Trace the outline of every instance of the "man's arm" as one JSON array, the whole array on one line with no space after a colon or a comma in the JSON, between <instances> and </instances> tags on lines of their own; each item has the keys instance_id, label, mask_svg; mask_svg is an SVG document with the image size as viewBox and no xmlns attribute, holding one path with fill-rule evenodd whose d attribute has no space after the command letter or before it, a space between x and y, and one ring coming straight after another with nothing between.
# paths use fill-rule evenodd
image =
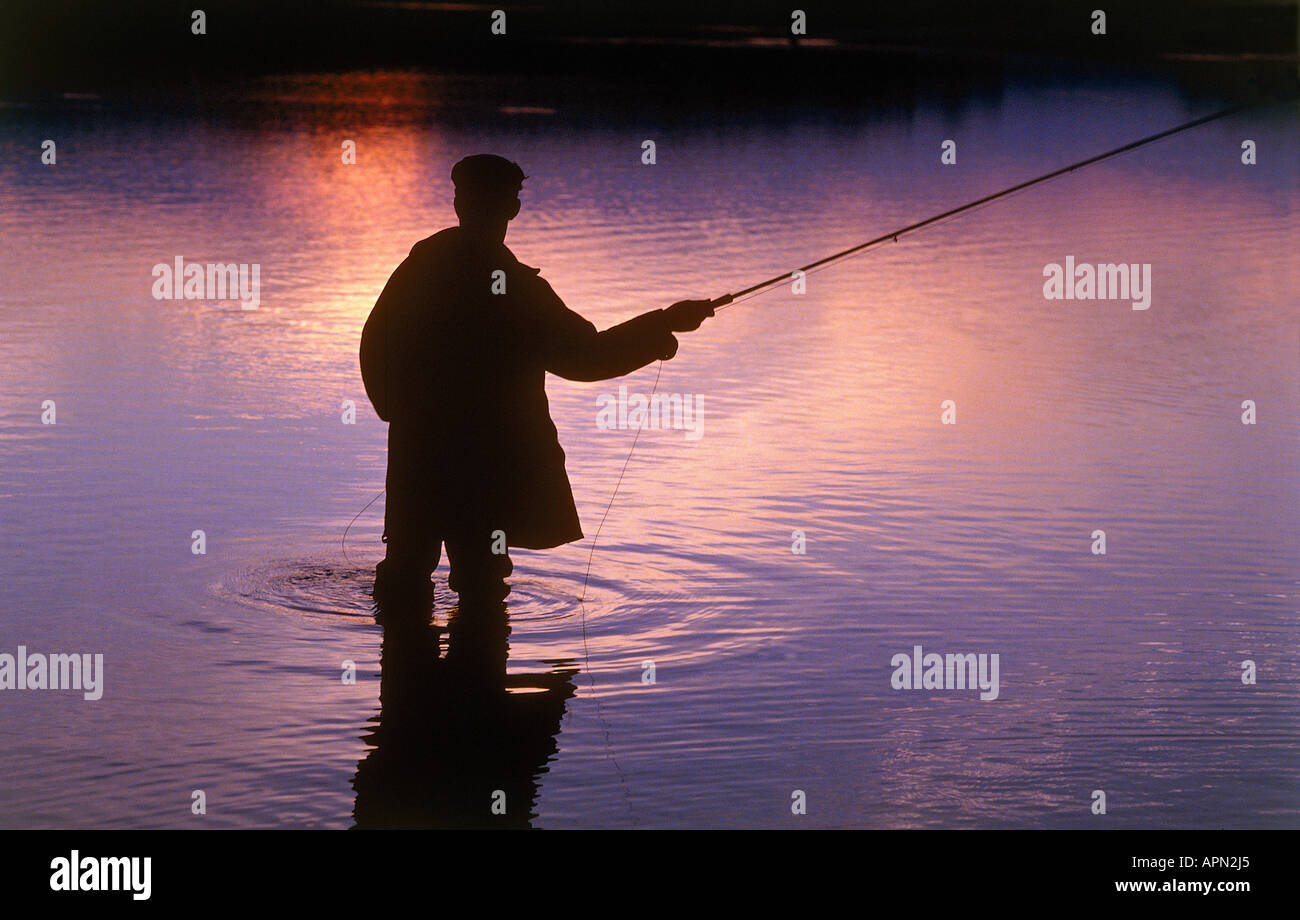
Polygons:
<instances>
[{"instance_id":1,"label":"man's arm","mask_svg":"<svg viewBox=\"0 0 1300 920\"><path fill-rule=\"evenodd\" d=\"M623 376L658 360L668 360L676 354L678 343L673 333L697 330L705 318L714 314L710 301L682 301L668 308L651 311L601 332L590 322L566 307L542 280L549 303L544 308L548 327L543 335L544 362L547 370L567 379L581 381L597 381Z\"/></svg>"}]
</instances>

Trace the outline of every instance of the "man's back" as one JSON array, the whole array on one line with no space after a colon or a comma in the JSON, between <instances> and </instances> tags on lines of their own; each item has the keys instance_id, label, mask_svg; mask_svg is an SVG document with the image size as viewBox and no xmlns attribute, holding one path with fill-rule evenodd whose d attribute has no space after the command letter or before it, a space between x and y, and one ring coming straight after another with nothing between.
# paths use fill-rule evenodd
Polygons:
<instances>
[{"instance_id":1,"label":"man's back","mask_svg":"<svg viewBox=\"0 0 1300 920\"><path fill-rule=\"evenodd\" d=\"M506 531L513 545L565 542L581 537L564 470L564 460L545 394L546 341L564 333L554 328L557 311L569 312L534 270L519 263L504 245L491 253L467 244L455 227L418 242L390 280L362 332L361 364L366 390L381 417L390 422L390 477L462 514L472 513L466 502L517 532ZM544 527L545 517L568 526Z\"/></svg>"}]
</instances>

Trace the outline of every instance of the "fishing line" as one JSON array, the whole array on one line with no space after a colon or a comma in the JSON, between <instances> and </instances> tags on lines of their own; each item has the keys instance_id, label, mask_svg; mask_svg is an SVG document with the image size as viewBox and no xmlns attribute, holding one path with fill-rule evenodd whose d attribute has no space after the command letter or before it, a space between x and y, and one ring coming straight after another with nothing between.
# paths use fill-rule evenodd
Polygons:
<instances>
[{"instance_id":1,"label":"fishing line","mask_svg":"<svg viewBox=\"0 0 1300 920\"><path fill-rule=\"evenodd\" d=\"M341 540L341 544L342 552L345 560L350 566L350 560L348 557L346 547L346 540L351 527L361 515L365 513L380 497L384 495L385 490L380 490L351 520L344 531Z\"/></svg>"},{"instance_id":2,"label":"fishing line","mask_svg":"<svg viewBox=\"0 0 1300 920\"><path fill-rule=\"evenodd\" d=\"M604 716L599 696L596 691L594 677L590 664L588 639L585 612L585 602L595 549L603 527L618 493L641 434L647 425L643 423L637 430L632 443L591 543L580 601L580 617L584 657L584 670L588 677L589 688L604 735L608 755L620 778L627 804L635 826L636 816L631 803L631 794L627 778L614 753L608 720ZM656 394L664 363L660 360L650 398Z\"/></svg>"}]
</instances>

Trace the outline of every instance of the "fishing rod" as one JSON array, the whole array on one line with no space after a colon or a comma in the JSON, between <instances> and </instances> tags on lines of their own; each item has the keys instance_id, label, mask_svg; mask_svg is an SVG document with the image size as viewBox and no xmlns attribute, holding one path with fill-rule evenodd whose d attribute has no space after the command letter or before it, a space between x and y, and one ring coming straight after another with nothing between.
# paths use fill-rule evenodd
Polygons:
<instances>
[{"instance_id":1,"label":"fishing rod","mask_svg":"<svg viewBox=\"0 0 1300 920\"><path fill-rule=\"evenodd\" d=\"M901 237L1024 190L1031 187L1225 117L1249 108L1251 104L1241 104L1193 120L1055 170L885 234L817 260L792 271L777 275L738 291L724 295L710 302L718 309L762 293L776 285L790 281L796 272L807 273L891 240L895 242Z\"/></svg>"}]
</instances>

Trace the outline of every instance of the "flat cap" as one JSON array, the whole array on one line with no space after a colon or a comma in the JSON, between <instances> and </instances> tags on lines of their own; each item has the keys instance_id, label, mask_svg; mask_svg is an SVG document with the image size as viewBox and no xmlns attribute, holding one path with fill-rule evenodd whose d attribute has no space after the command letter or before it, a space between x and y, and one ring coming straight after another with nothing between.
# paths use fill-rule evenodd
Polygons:
<instances>
[{"instance_id":1,"label":"flat cap","mask_svg":"<svg viewBox=\"0 0 1300 920\"><path fill-rule=\"evenodd\" d=\"M517 164L502 157L490 154L480 154L466 157L455 164L451 172L451 179L458 193L463 192L473 195L512 195L518 193L526 176Z\"/></svg>"}]
</instances>

